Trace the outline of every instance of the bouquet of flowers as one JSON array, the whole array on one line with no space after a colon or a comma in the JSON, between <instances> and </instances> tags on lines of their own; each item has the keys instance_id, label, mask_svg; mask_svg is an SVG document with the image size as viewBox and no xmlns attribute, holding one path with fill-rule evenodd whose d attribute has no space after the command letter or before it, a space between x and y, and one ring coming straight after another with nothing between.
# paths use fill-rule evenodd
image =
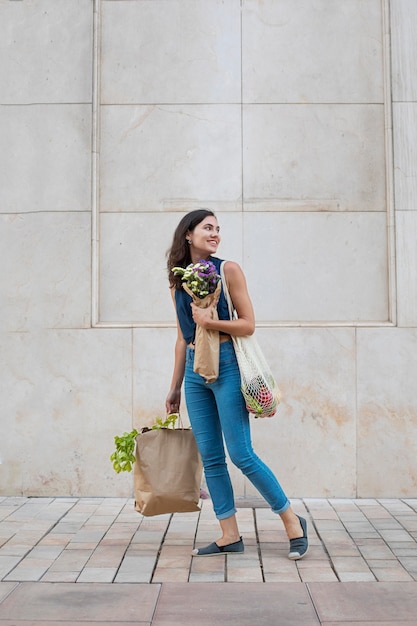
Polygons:
<instances>
[{"instance_id":1,"label":"bouquet of flowers","mask_svg":"<svg viewBox=\"0 0 417 626\"><path fill-rule=\"evenodd\" d=\"M207 308L212 307L212 319L219 320L216 306L220 295L221 285L221 279L213 262L202 259L195 264L189 264L186 268L176 267L172 269L173 273L182 277L183 288L197 306L201 308ZM204 377L207 383L213 382L217 379L219 370L219 331L204 328L197 324L195 340L194 371Z\"/></svg>"},{"instance_id":2,"label":"bouquet of flowers","mask_svg":"<svg viewBox=\"0 0 417 626\"><path fill-rule=\"evenodd\" d=\"M172 272L176 275L181 276L183 283L185 283L194 295L201 299L215 292L218 283L220 279L215 266L211 261L200 260L195 264L189 264L186 268L178 267L173 267Z\"/></svg>"}]
</instances>

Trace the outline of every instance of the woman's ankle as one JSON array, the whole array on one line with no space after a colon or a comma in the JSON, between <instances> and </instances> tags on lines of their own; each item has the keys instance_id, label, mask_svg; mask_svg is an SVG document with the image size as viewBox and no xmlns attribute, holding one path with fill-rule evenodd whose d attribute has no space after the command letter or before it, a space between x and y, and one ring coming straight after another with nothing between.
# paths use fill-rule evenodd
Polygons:
<instances>
[{"instance_id":1,"label":"woman's ankle","mask_svg":"<svg viewBox=\"0 0 417 626\"><path fill-rule=\"evenodd\" d=\"M289 508L285 513L280 516L284 524L287 535L289 539L293 539L298 538L303 536L303 530L298 516Z\"/></svg>"},{"instance_id":2,"label":"woman's ankle","mask_svg":"<svg viewBox=\"0 0 417 626\"><path fill-rule=\"evenodd\" d=\"M237 535L223 535L220 539L216 540L216 544L219 546L223 546L232 544L237 542L241 540L241 536L239 534Z\"/></svg>"}]
</instances>

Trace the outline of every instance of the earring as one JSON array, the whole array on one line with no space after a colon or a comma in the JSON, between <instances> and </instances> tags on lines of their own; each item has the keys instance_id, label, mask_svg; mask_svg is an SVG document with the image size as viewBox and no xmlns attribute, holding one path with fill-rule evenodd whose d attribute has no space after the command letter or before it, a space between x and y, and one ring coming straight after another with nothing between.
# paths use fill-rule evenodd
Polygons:
<instances>
[{"instance_id":1,"label":"earring","mask_svg":"<svg viewBox=\"0 0 417 626\"><path fill-rule=\"evenodd\" d=\"M188 244L191 245L192 243L191 239L187 239Z\"/></svg>"}]
</instances>

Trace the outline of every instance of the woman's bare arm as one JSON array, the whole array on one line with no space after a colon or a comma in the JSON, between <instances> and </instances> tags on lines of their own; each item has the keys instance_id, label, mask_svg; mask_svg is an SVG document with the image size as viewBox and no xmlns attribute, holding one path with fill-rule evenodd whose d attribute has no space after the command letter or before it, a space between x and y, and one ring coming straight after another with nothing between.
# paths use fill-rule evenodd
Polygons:
<instances>
[{"instance_id":1,"label":"woman's bare arm","mask_svg":"<svg viewBox=\"0 0 417 626\"><path fill-rule=\"evenodd\" d=\"M247 287L246 278L239 264L231 261L226 261L224 268L224 272L229 292L238 315L238 320L212 320L212 307L203 310L193 303L191 304L194 322L207 329L217 330L231 335L240 336L244 336L253 334L255 327L255 320L253 308Z\"/></svg>"},{"instance_id":2,"label":"woman's bare arm","mask_svg":"<svg viewBox=\"0 0 417 626\"><path fill-rule=\"evenodd\" d=\"M166 399L166 409L167 413L174 413L180 411L181 395L181 389L185 370L186 344L184 339L177 318L177 336L174 351L174 367L171 382L170 390ZM171 289L171 293L175 309L175 302L174 289Z\"/></svg>"}]
</instances>

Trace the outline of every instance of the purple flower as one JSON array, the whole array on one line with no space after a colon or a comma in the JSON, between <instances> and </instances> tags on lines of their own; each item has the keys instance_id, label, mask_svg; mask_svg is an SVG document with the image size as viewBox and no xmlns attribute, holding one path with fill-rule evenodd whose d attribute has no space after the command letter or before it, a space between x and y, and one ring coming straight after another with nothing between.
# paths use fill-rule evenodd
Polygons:
<instances>
[{"instance_id":1,"label":"purple flower","mask_svg":"<svg viewBox=\"0 0 417 626\"><path fill-rule=\"evenodd\" d=\"M176 267L171 270L177 275L181 275L182 279L197 297L202 298L214 292L220 279L216 267L213 262L202 259L197 263L188 265L186 268Z\"/></svg>"}]
</instances>

